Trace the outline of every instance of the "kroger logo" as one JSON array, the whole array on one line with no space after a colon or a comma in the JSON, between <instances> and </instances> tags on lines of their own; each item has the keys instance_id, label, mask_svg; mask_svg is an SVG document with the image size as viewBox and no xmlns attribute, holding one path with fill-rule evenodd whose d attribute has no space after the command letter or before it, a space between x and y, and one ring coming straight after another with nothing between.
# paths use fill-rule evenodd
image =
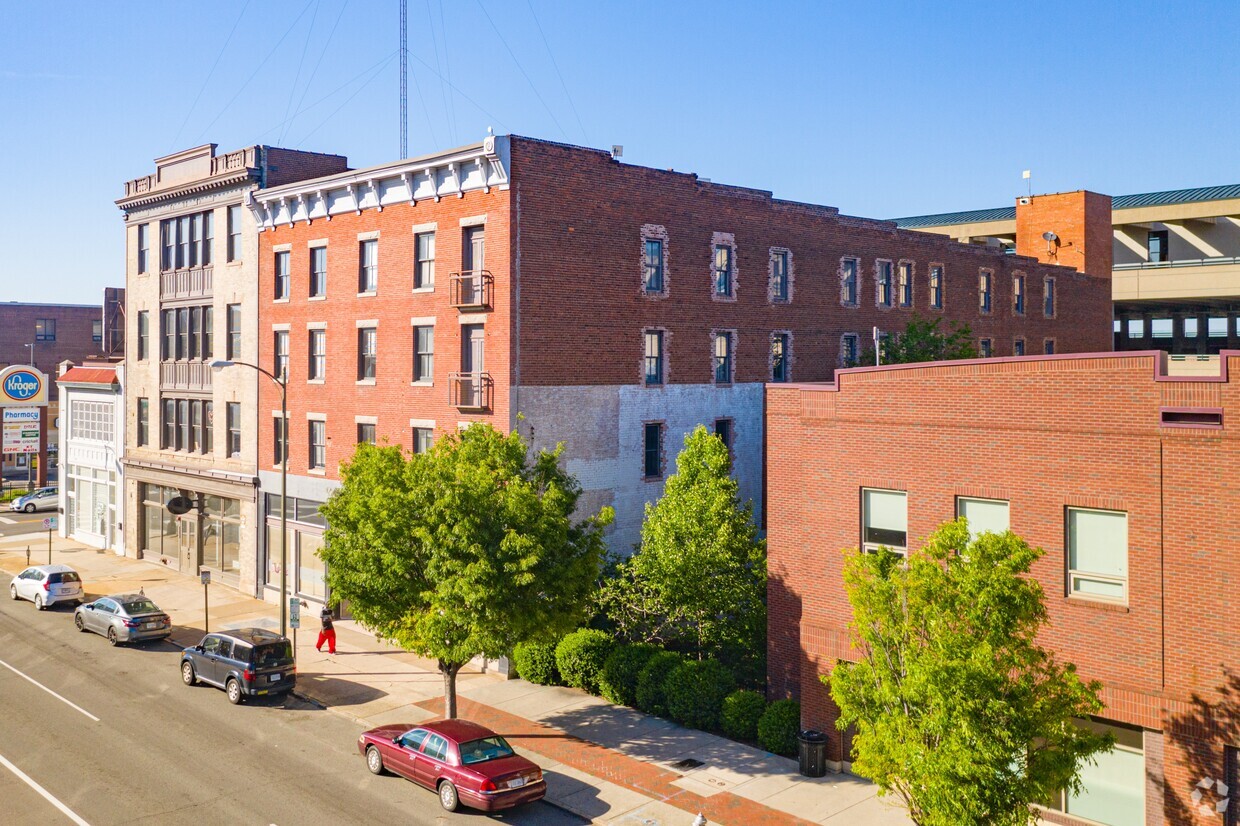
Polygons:
<instances>
[{"instance_id":1,"label":"kroger logo","mask_svg":"<svg viewBox=\"0 0 1240 826\"><path fill-rule=\"evenodd\" d=\"M7 397L20 401L26 401L36 396L41 391L41 381L37 375L27 371L18 371L7 377L3 384L3 391Z\"/></svg>"}]
</instances>

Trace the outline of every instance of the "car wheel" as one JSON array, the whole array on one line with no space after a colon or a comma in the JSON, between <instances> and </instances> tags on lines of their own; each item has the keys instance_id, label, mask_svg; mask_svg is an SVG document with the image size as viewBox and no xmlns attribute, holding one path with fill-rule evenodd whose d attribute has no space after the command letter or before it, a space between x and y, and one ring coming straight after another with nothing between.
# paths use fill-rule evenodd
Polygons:
<instances>
[{"instance_id":1,"label":"car wheel","mask_svg":"<svg viewBox=\"0 0 1240 826\"><path fill-rule=\"evenodd\" d=\"M10 595L11 599L15 601L19 599L17 590L15 586L10 586Z\"/></svg>"},{"instance_id":2,"label":"car wheel","mask_svg":"<svg viewBox=\"0 0 1240 826\"><path fill-rule=\"evenodd\" d=\"M36 509L34 504L27 504L23 509L25 513L34 513Z\"/></svg>"},{"instance_id":3,"label":"car wheel","mask_svg":"<svg viewBox=\"0 0 1240 826\"><path fill-rule=\"evenodd\" d=\"M438 789L440 802L443 808L449 812L454 812L458 808L459 800L457 791L451 782L444 780L439 785Z\"/></svg>"},{"instance_id":4,"label":"car wheel","mask_svg":"<svg viewBox=\"0 0 1240 826\"><path fill-rule=\"evenodd\" d=\"M230 678L226 685L226 691L229 702L235 705L241 703L242 699L242 691L239 681L234 678Z\"/></svg>"},{"instance_id":5,"label":"car wheel","mask_svg":"<svg viewBox=\"0 0 1240 826\"><path fill-rule=\"evenodd\" d=\"M188 686L193 686L197 684L197 680L193 665L187 661L182 663L181 670L183 682Z\"/></svg>"},{"instance_id":6,"label":"car wheel","mask_svg":"<svg viewBox=\"0 0 1240 826\"><path fill-rule=\"evenodd\" d=\"M45 605L43 599L41 595L36 595L34 600L34 604L37 610L45 610Z\"/></svg>"},{"instance_id":7,"label":"car wheel","mask_svg":"<svg viewBox=\"0 0 1240 826\"><path fill-rule=\"evenodd\" d=\"M113 627L109 627L107 633L107 639L110 645L115 646L119 643L115 628Z\"/></svg>"},{"instance_id":8,"label":"car wheel","mask_svg":"<svg viewBox=\"0 0 1240 826\"><path fill-rule=\"evenodd\" d=\"M377 775L381 775L386 773L381 755L377 747L372 745L367 747L366 752L366 760L367 766L371 773Z\"/></svg>"},{"instance_id":9,"label":"car wheel","mask_svg":"<svg viewBox=\"0 0 1240 826\"><path fill-rule=\"evenodd\" d=\"M74 619L74 623L76 627L79 632L85 632L84 623L81 614L76 614Z\"/></svg>"}]
</instances>

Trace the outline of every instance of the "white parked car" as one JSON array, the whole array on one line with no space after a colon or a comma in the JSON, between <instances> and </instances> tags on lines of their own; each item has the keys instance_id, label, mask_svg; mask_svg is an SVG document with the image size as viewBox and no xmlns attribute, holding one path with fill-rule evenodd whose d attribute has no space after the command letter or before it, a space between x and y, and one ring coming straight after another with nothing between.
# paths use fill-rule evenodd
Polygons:
<instances>
[{"instance_id":1,"label":"white parked car","mask_svg":"<svg viewBox=\"0 0 1240 826\"><path fill-rule=\"evenodd\" d=\"M42 610L54 604L68 602L80 605L84 599L84 591L80 575L67 565L42 565L30 567L20 572L10 583L10 596L13 600L24 599L32 601L37 609Z\"/></svg>"},{"instance_id":2,"label":"white parked car","mask_svg":"<svg viewBox=\"0 0 1240 826\"><path fill-rule=\"evenodd\" d=\"M10 510L31 513L40 510L56 510L58 506L58 487L45 487L24 495L13 500L10 506Z\"/></svg>"}]
</instances>

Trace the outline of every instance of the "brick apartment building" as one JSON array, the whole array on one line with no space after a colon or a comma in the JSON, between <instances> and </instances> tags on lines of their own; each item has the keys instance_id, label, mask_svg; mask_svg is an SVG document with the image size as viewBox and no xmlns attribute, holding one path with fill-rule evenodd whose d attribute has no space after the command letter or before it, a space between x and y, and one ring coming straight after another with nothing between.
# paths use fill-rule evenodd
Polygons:
<instances>
[{"instance_id":1,"label":"brick apartment building","mask_svg":"<svg viewBox=\"0 0 1240 826\"><path fill-rule=\"evenodd\" d=\"M104 305L0 302L0 368L15 364L31 364L49 376L49 405L47 409L48 446L54 454L58 443L59 394L55 379L58 365L65 360L80 362L89 356L108 356L123 350L123 330L116 331L114 326L104 322L115 320L117 300L123 305L124 290L107 288ZM24 479L30 458L25 454L3 454L0 470L10 476L16 473ZM44 468L40 468L38 484L45 484Z\"/></svg>"},{"instance_id":2,"label":"brick apartment building","mask_svg":"<svg viewBox=\"0 0 1240 826\"><path fill-rule=\"evenodd\" d=\"M125 182L125 196L117 201L126 225L127 341L124 408L126 415L123 501L125 554L157 560L194 578L202 568L210 568L219 580L253 594L257 524L257 372L240 366L214 376L209 366L213 358L257 363L258 293L257 233L252 212L244 206L256 189L346 169L346 158L256 145L217 156L214 143L155 159L156 172ZM201 499L204 509L175 518L164 506L176 494Z\"/></svg>"},{"instance_id":3,"label":"brick apartment building","mask_svg":"<svg viewBox=\"0 0 1240 826\"><path fill-rule=\"evenodd\" d=\"M491 137L466 147L255 192L254 210L260 224L260 351L264 367L290 370L288 444L292 568L304 569L313 587L299 589L305 597L320 598L313 551L322 542L317 507L338 483L338 468L359 441L378 439L421 450L442 432L483 420L505 431L518 427L539 447L565 442L567 468L583 482L586 508L612 504L618 513L608 541L625 552L639 539L644 504L658 497L686 433L702 422L729 441L742 493L762 510L763 383L823 380L870 340L872 327L901 331L913 311L967 322L990 353L1099 350L1109 348L1109 245L1098 251L1097 275L1051 265L839 213L835 208L776 200L769 192L711 183L694 175L623 164L605 152L513 136ZM278 547L279 394L263 384L260 405L260 471L270 548ZM1085 211L1079 194L1045 202L1077 223L1057 228L1067 242L1086 247L1086 226L1110 217ZM274 553L265 575L277 580Z\"/></svg>"},{"instance_id":4,"label":"brick apartment building","mask_svg":"<svg viewBox=\"0 0 1240 826\"><path fill-rule=\"evenodd\" d=\"M841 580L842 551L876 541L916 548L940 523L965 514L975 529L1011 530L1046 552L1032 570L1045 589L1050 622L1041 639L1061 660L1075 662L1083 676L1104 682L1105 718L1093 722L1116 735L1117 749L1084 770L1085 794L1056 802L1044 819L1055 823L1154 824L1219 823L1195 811L1191 794L1204 779L1224 780L1235 791L1240 731L1240 615L1235 594L1240 578L1240 488L1235 481L1240 449L1234 430L1240 418L1240 351L1225 351L1214 375L1176 375L1185 365L1158 351L1145 351L860 368L836 373L834 384L767 385L770 693L801 698L804 724L830 732L829 757L838 763L849 760L848 737L835 732L835 709L819 678L840 660L855 659L847 628L852 615ZM1204 790L1206 805L1218 802L1217 789Z\"/></svg>"}]
</instances>

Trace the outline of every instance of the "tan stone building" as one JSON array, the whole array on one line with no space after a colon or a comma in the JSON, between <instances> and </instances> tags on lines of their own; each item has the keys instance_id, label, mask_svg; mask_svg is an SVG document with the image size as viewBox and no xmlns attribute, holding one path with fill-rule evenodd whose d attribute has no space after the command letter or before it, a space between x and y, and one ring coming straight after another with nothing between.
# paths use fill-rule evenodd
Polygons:
<instances>
[{"instance_id":1,"label":"tan stone building","mask_svg":"<svg viewBox=\"0 0 1240 826\"><path fill-rule=\"evenodd\" d=\"M249 204L254 190L346 170L346 158L256 145L218 156L212 143L154 160L156 172L126 182L124 197L116 202L123 213L126 236L126 408L124 517L125 555L158 560L192 578L209 568L217 578L247 593L256 593L254 551L257 544L257 404L259 373L238 367L213 376L209 366L213 358L258 364L258 233ZM166 502L176 495L191 497L199 506L180 518L168 512Z\"/></svg>"}]
</instances>

